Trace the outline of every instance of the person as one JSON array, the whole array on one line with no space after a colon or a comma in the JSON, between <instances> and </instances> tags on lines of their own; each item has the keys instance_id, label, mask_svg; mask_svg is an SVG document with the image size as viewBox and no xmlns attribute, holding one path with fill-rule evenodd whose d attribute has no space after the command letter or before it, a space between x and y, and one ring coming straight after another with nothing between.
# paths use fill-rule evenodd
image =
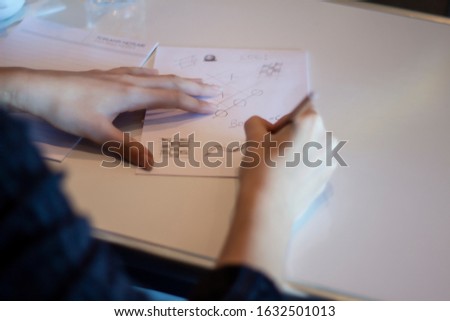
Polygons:
<instances>
[{"instance_id":1,"label":"person","mask_svg":"<svg viewBox=\"0 0 450 321\"><path fill-rule=\"evenodd\" d=\"M159 75L152 70L137 68L120 68L107 71L68 72L60 71L42 71L19 68L0 68L0 183L0 300L121 300L146 299L141 292L134 290L128 277L118 264L111 250L92 237L88 220L74 213L59 185L62 175L54 173L48 168L27 136L25 125L9 115L6 110L20 110L32 113L73 134L80 135L99 143L109 140L122 140L121 132L111 124L113 119L121 112L145 108L176 107L192 112L208 113L215 107L194 97L214 95L218 89L197 79L186 79L170 75ZM273 124L257 116L251 118L244 124L248 142L253 142L247 150L240 169L239 188L232 225L216 267L198 285L189 299L208 300L276 300L282 298L284 256L287 250L291 226L299 214L305 212L311 202L323 189L335 167L281 166L309 141L325 141L325 130L322 120L309 101L306 111L299 115L288 115ZM130 159L136 164L151 166L149 152L146 158ZM268 134L277 147L261 144ZM264 160L268 155L278 166L269 166ZM292 141L290 146L282 143Z\"/></svg>"}]
</instances>

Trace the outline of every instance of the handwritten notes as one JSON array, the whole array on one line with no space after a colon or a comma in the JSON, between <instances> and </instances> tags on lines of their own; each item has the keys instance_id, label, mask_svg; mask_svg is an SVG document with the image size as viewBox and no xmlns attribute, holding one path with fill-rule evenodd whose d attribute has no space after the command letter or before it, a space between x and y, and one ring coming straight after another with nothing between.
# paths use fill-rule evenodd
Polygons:
<instances>
[{"instance_id":1,"label":"handwritten notes","mask_svg":"<svg viewBox=\"0 0 450 321\"><path fill-rule=\"evenodd\" d=\"M217 97L202 97L216 105L216 112L210 115L199 115L176 110L149 110L146 114L141 141L154 152L155 168L150 174L161 175L213 176L226 177L236 177L242 156L242 145L245 141L244 122L252 116L257 115L274 122L287 113L309 92L307 52L301 51L248 50L231 49L159 47L154 66L163 74L172 74L192 78L202 78L204 82L219 85L223 90ZM139 174L149 173L138 169Z\"/></svg>"},{"instance_id":2,"label":"handwritten notes","mask_svg":"<svg viewBox=\"0 0 450 321\"><path fill-rule=\"evenodd\" d=\"M26 19L16 27L4 38L0 39L0 67L25 67L37 69L65 70L78 71L93 69L109 69L124 66L142 66L157 46L157 42L142 43L142 42L99 34L93 31L68 27L41 19ZM62 161L80 138L67 135L36 118L27 117L31 123L33 138L41 148L45 157L58 161Z\"/></svg>"}]
</instances>

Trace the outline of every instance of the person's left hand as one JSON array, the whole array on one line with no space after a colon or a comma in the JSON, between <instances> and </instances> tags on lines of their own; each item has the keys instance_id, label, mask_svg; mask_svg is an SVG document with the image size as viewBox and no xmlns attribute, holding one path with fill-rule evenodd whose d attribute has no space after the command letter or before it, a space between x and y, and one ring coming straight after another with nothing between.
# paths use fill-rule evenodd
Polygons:
<instances>
[{"instance_id":1,"label":"person's left hand","mask_svg":"<svg viewBox=\"0 0 450 321\"><path fill-rule=\"evenodd\" d=\"M106 71L94 70L82 72L54 71L33 70L22 68L6 68L1 71L3 75L7 72L16 78L10 78L8 86L14 88L14 93L10 104L17 108L31 113L44 119L56 127L72 134L84 137L100 144L110 141L124 142L124 134L111 123L121 112L153 108L179 108L186 111L198 113L212 113L215 107L195 97L215 96L220 92L217 87L205 84L199 79L188 79L170 75L158 75L156 70L141 68L129 68L123 67ZM152 162L152 156L147 150L146 155L132 155L129 161L136 165L150 169ZM122 150L123 156L128 155L128 147L122 143Z\"/></svg>"}]
</instances>

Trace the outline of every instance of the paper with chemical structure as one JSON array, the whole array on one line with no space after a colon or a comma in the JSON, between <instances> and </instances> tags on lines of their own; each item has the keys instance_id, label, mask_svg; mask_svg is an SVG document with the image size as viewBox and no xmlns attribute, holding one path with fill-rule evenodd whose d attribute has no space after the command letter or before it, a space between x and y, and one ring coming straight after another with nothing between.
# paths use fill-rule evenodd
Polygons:
<instances>
[{"instance_id":1,"label":"paper with chemical structure","mask_svg":"<svg viewBox=\"0 0 450 321\"><path fill-rule=\"evenodd\" d=\"M214 114L206 115L193 114L178 110L147 110L140 142L153 151L155 163L151 173L138 168L138 174L199 176L237 177L242 154L242 145L245 141L244 122L252 116L257 115L274 122L290 111L309 93L308 56L305 51L258 50L236 49L161 47L157 51L155 67L162 74L175 74L183 77L200 78L205 82L217 85L222 88L222 93L218 96L204 99L213 103L217 109Z\"/></svg>"},{"instance_id":2,"label":"paper with chemical structure","mask_svg":"<svg viewBox=\"0 0 450 321\"><path fill-rule=\"evenodd\" d=\"M99 34L95 31L73 28L41 19L30 18L25 20L17 26L4 38L0 39L0 67L25 67L39 69L80 71L94 69L109 69L124 66L142 66L157 46L155 41L147 43ZM52 160L61 161L66 157L80 138L68 135L52 127L38 118L27 117L32 127L32 138L43 152L43 156Z\"/></svg>"}]
</instances>

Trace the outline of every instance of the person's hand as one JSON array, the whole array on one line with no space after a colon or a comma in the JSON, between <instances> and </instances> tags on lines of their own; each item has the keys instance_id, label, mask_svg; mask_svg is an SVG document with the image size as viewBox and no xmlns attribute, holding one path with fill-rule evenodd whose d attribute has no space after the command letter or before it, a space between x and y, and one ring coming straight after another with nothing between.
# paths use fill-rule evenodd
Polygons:
<instances>
[{"instance_id":1,"label":"person's hand","mask_svg":"<svg viewBox=\"0 0 450 321\"><path fill-rule=\"evenodd\" d=\"M283 118L273 125L260 117L252 117L245 124L247 139L247 152L241 165L240 180L240 188L235 209L235 215L226 244L219 260L219 265L244 264L266 272L280 285L282 285L285 257L292 225L297 218L306 211L315 198L321 193L335 168L335 165L326 166L326 132L321 118L308 102L307 108L299 116L287 115L295 119ZM305 147L312 141L316 147L321 143L322 149L311 147L304 156ZM318 167L318 159L323 161Z\"/></svg>"},{"instance_id":2,"label":"person's hand","mask_svg":"<svg viewBox=\"0 0 450 321\"><path fill-rule=\"evenodd\" d=\"M9 77L3 91L9 99L7 103L21 110L29 112L44 119L56 127L72 134L84 137L100 144L110 141L124 142L124 134L111 123L121 112L153 108L179 108L186 111L198 113L210 113L215 110L212 105L195 97L213 96L218 94L218 89L213 86L204 84L198 79L188 79L170 75L158 75L155 70L142 68L127 68L123 67L105 71L95 70L80 72L31 70L23 68L7 68L3 69L0 76L5 84L5 77ZM152 155L147 151L146 155L131 155L131 162L142 167L149 168L152 162ZM128 147L123 145L122 151L124 156L128 155Z\"/></svg>"}]
</instances>

